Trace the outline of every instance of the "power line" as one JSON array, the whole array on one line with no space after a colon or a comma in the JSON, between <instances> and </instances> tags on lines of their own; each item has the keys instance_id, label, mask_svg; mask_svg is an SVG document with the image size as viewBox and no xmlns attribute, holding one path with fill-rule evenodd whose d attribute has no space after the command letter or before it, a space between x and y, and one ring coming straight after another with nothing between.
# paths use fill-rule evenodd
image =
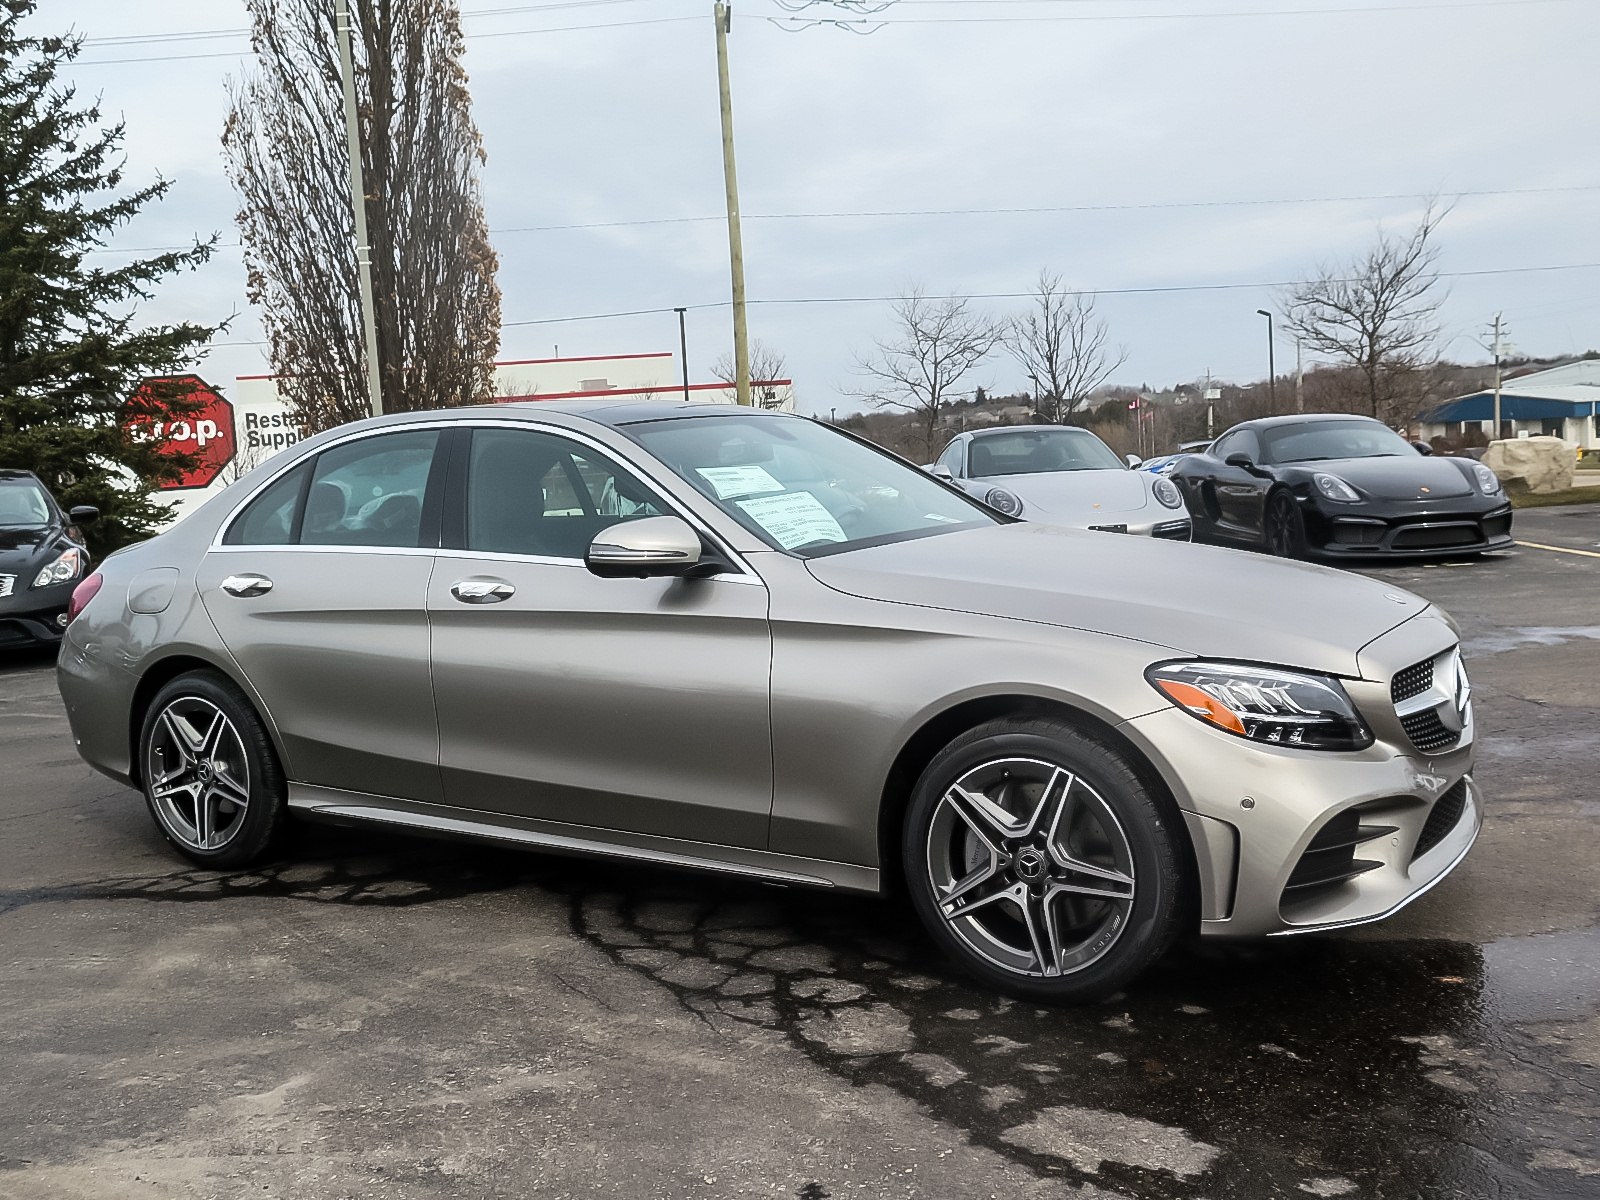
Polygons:
<instances>
[{"instance_id":1,"label":"power line","mask_svg":"<svg viewBox=\"0 0 1600 1200\"><path fill-rule=\"evenodd\" d=\"M1533 5L1586 3L1590 0L1440 0L1440 2L1287 9L1268 9L1175 13L1091 13L966 17L888 17L875 19L875 24L985 24L1230 19L1351 14L1381 14L1469 9L1518 8ZM698 21L706 19L701 14L672 17L649 18L571 26L476 32L463 35L468 39L556 33ZM122 39L94 39L96 45L133 45L248 35L248 30L187 31L168 35L135 35ZM242 51L79 60L73 66L113 65L143 62L186 61L240 56L251 51ZM519 12L631 2L638 0L571 0L564 4L524 6L467 13L463 16L502 15Z\"/></svg>"},{"instance_id":2,"label":"power line","mask_svg":"<svg viewBox=\"0 0 1600 1200\"><path fill-rule=\"evenodd\" d=\"M993 208L900 210L865 210L861 211L741 214L742 220L814 220L957 216L1039 215L1082 212L1104 212L1278 206L1424 199L1424 192L1319 197L1213 200ZM697 216L691 217L657 218L540 226L492 228L490 234L569 231L719 222L726 218L719 216ZM1447 193L1455 199L1600 191L1600 185L1565 185L1549 187L1512 189L1482 189ZM87 253L132 253L163 252L188 249L188 245L105 247ZM238 248L239 242L218 243L218 248Z\"/></svg>"}]
</instances>

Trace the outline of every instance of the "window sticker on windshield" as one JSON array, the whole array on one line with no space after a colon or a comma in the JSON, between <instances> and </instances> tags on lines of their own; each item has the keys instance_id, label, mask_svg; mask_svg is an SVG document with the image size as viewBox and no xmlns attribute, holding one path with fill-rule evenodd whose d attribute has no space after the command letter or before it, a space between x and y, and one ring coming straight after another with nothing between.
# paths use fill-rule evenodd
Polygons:
<instances>
[{"instance_id":1,"label":"window sticker on windshield","mask_svg":"<svg viewBox=\"0 0 1600 1200\"><path fill-rule=\"evenodd\" d=\"M730 499L764 493L783 492L785 488L759 465L734 466L697 468L697 472L714 488L719 499Z\"/></svg>"},{"instance_id":2,"label":"window sticker on windshield","mask_svg":"<svg viewBox=\"0 0 1600 1200\"><path fill-rule=\"evenodd\" d=\"M958 524L962 523L960 519L955 517L936 513L923 513L924 519L946 524Z\"/></svg>"},{"instance_id":3,"label":"window sticker on windshield","mask_svg":"<svg viewBox=\"0 0 1600 1200\"><path fill-rule=\"evenodd\" d=\"M777 496L764 496L737 501L738 505L785 549L794 549L817 542L833 543L847 540L844 532L830 512L809 492L792 492Z\"/></svg>"}]
</instances>

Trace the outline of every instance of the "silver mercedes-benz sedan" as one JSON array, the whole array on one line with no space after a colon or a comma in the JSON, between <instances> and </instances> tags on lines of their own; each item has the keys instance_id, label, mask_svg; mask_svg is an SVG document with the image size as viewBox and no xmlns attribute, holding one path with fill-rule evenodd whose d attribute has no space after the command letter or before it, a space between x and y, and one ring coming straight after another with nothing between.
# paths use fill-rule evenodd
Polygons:
<instances>
[{"instance_id":1,"label":"silver mercedes-benz sedan","mask_svg":"<svg viewBox=\"0 0 1600 1200\"><path fill-rule=\"evenodd\" d=\"M264 855L289 816L488 839L535 849L718 870L774 882L875 892L904 887L939 944L972 974L1039 1001L1101 997L1143 970L1184 931L1233 939L1337 928L1387 916L1446 876L1480 830L1469 691L1450 619L1418 597L1351 574L1223 549L1089 533L1011 520L905 462L822 423L714 405L540 402L390 416L341 427L288 448L164 534L113 555L75 591L58 678L81 754L98 770L142 790L158 827L178 852L212 869L238 868Z\"/></svg>"}]
</instances>

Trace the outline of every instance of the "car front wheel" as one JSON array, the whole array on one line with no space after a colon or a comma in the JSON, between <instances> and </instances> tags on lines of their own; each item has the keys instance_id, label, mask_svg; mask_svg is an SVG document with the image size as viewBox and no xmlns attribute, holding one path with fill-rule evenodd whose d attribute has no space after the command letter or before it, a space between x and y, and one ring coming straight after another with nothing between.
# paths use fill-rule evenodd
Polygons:
<instances>
[{"instance_id":1,"label":"car front wheel","mask_svg":"<svg viewBox=\"0 0 1600 1200\"><path fill-rule=\"evenodd\" d=\"M265 728L249 702L229 680L210 672L193 672L170 681L157 694L146 713L140 738L142 780L148 808L162 834L181 854L203 867L226 869L245 866L265 853L284 821L286 790L283 775Z\"/></svg>"},{"instance_id":2,"label":"car front wheel","mask_svg":"<svg viewBox=\"0 0 1600 1200\"><path fill-rule=\"evenodd\" d=\"M1276 556L1290 558L1302 558L1306 549L1305 522L1298 503L1289 491L1280 490L1272 493L1267 502L1265 518L1265 540L1267 551Z\"/></svg>"},{"instance_id":3,"label":"car front wheel","mask_svg":"<svg viewBox=\"0 0 1600 1200\"><path fill-rule=\"evenodd\" d=\"M1121 756L1068 723L1047 719L1008 719L989 723L960 736L934 758L916 785L904 830L903 852L912 903L937 942L969 972L991 985L1030 999L1057 1002L1091 1001L1118 989L1162 955L1179 932L1180 890L1178 835L1154 798Z\"/></svg>"}]
</instances>

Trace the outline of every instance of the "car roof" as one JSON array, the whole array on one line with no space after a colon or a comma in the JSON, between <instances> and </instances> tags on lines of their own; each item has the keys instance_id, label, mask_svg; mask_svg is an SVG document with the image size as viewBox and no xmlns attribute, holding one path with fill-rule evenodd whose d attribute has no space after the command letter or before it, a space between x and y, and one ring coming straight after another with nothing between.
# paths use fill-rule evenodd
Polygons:
<instances>
[{"instance_id":1,"label":"car roof","mask_svg":"<svg viewBox=\"0 0 1600 1200\"><path fill-rule=\"evenodd\" d=\"M1092 431L1078 426L1066 426L1051 424L1030 424L1026 425L995 427L977 430L966 431L971 438L976 439L1011 433L1048 430L1053 429L1063 430L1095 436Z\"/></svg>"},{"instance_id":2,"label":"car roof","mask_svg":"<svg viewBox=\"0 0 1600 1200\"><path fill-rule=\"evenodd\" d=\"M42 481L32 472L20 469L0 469L0 480L14 479L23 480L30 480L43 486Z\"/></svg>"},{"instance_id":3,"label":"car roof","mask_svg":"<svg viewBox=\"0 0 1600 1200\"><path fill-rule=\"evenodd\" d=\"M514 401L492 406L497 411L516 411L520 413L554 412L583 418L613 427L649 421L719 416L803 419L791 414L724 403L670 401L608 400L574 400L542 401ZM453 410L463 413L474 410ZM476 414L483 415L480 407Z\"/></svg>"},{"instance_id":4,"label":"car roof","mask_svg":"<svg viewBox=\"0 0 1600 1200\"><path fill-rule=\"evenodd\" d=\"M1350 421L1382 424L1374 418L1359 414L1333 412L1335 413L1300 413L1288 415L1258 418L1236 424L1228 430L1269 428L1313 421Z\"/></svg>"}]
</instances>

